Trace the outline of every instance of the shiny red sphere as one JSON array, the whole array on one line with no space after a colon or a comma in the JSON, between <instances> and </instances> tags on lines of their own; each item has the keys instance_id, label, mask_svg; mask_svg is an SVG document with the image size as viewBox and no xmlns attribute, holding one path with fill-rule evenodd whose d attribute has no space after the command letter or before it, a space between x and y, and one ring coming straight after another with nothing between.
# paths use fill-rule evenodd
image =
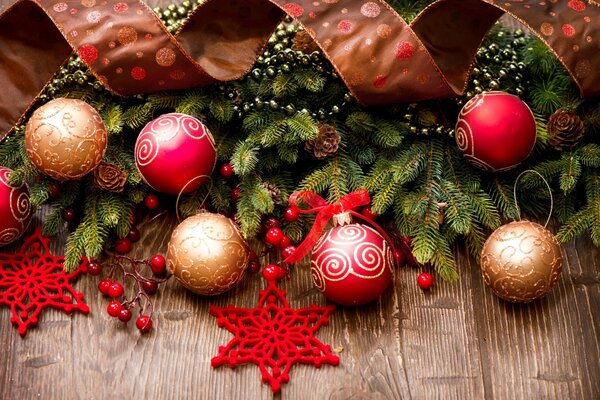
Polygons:
<instances>
[{"instance_id":1,"label":"shiny red sphere","mask_svg":"<svg viewBox=\"0 0 600 400\"><path fill-rule=\"evenodd\" d=\"M166 271L166 262L165 257L159 254L156 255L152 257L150 265L153 273L153 274L157 275L161 275L165 273Z\"/></svg>"},{"instance_id":2,"label":"shiny red sphere","mask_svg":"<svg viewBox=\"0 0 600 400\"><path fill-rule=\"evenodd\" d=\"M113 282L109 279L104 279L98 284L98 288L100 292L104 295L108 295L108 291Z\"/></svg>"},{"instance_id":3,"label":"shiny red sphere","mask_svg":"<svg viewBox=\"0 0 600 400\"><path fill-rule=\"evenodd\" d=\"M237 202L240 200L241 196L241 190L239 187L235 187L231 189L230 196L233 201Z\"/></svg>"},{"instance_id":4,"label":"shiny red sphere","mask_svg":"<svg viewBox=\"0 0 600 400\"><path fill-rule=\"evenodd\" d=\"M178 113L171 113L160 116L148 123L142 130L136 142L134 153L137 168L144 179L151 187L160 192L175 195L181 192L188 193L195 190L203 184L211 174L215 166L216 160L216 150L214 140L210 132L201 121L189 115Z\"/></svg>"},{"instance_id":5,"label":"shiny red sphere","mask_svg":"<svg viewBox=\"0 0 600 400\"><path fill-rule=\"evenodd\" d=\"M121 296L123 294L124 290L123 286L119 283L118 282L114 282L109 286L108 291L108 295L112 298L117 298Z\"/></svg>"},{"instance_id":6,"label":"shiny red sphere","mask_svg":"<svg viewBox=\"0 0 600 400\"><path fill-rule=\"evenodd\" d=\"M131 249L132 245L131 241L127 238L120 238L115 241L115 251L120 254L124 254L128 253Z\"/></svg>"},{"instance_id":7,"label":"shiny red sphere","mask_svg":"<svg viewBox=\"0 0 600 400\"><path fill-rule=\"evenodd\" d=\"M149 194L144 198L144 203L147 209L152 210L153 210L159 207L159 199L157 195L155 194Z\"/></svg>"},{"instance_id":8,"label":"shiny red sphere","mask_svg":"<svg viewBox=\"0 0 600 400\"><path fill-rule=\"evenodd\" d=\"M342 305L355 306L366 304L377 299L386 289L392 281L394 264L392 251L388 243L379 233L369 226L358 224L350 224L336 227L324 234L314 248L311 258L311 272L314 285L331 301Z\"/></svg>"},{"instance_id":9,"label":"shiny red sphere","mask_svg":"<svg viewBox=\"0 0 600 400\"><path fill-rule=\"evenodd\" d=\"M276 280L280 280L284 278L286 273L284 268L276 264L268 264L268 265L264 267L262 273L264 278L268 281Z\"/></svg>"},{"instance_id":10,"label":"shiny red sphere","mask_svg":"<svg viewBox=\"0 0 600 400\"><path fill-rule=\"evenodd\" d=\"M536 139L536 128L534 116L528 106L516 96L503 92L496 91L479 94L466 103L460 112L456 127L455 137L458 147L470 163L484 170L496 172L511 169L526 159L534 147Z\"/></svg>"},{"instance_id":11,"label":"shiny red sphere","mask_svg":"<svg viewBox=\"0 0 600 400\"><path fill-rule=\"evenodd\" d=\"M219 172L221 176L225 179L231 179L234 175L234 170L232 165L228 163L222 163L220 167Z\"/></svg>"},{"instance_id":12,"label":"shiny red sphere","mask_svg":"<svg viewBox=\"0 0 600 400\"><path fill-rule=\"evenodd\" d=\"M153 281L145 281L142 283L142 287L145 293L149 294L147 295L152 295L156 293L158 289L158 283L157 283Z\"/></svg>"},{"instance_id":13,"label":"shiny red sphere","mask_svg":"<svg viewBox=\"0 0 600 400\"><path fill-rule=\"evenodd\" d=\"M120 302L116 301L113 301L108 304L107 308L107 312L110 316L115 317L119 316L119 314L122 310L122 306Z\"/></svg>"},{"instance_id":14,"label":"shiny red sphere","mask_svg":"<svg viewBox=\"0 0 600 400\"><path fill-rule=\"evenodd\" d=\"M102 270L102 265L98 262L94 260L90 261L89 262L87 268L87 272L89 275L96 276L100 274Z\"/></svg>"},{"instance_id":15,"label":"shiny red sphere","mask_svg":"<svg viewBox=\"0 0 600 400\"><path fill-rule=\"evenodd\" d=\"M132 312L128 309L123 309L119 312L118 317L118 319L123 322L128 322L132 317Z\"/></svg>"},{"instance_id":16,"label":"shiny red sphere","mask_svg":"<svg viewBox=\"0 0 600 400\"><path fill-rule=\"evenodd\" d=\"M267 243L274 246L278 246L281 242L284 236L283 232L280 228L274 227L268 229L265 235L265 239L266 243Z\"/></svg>"},{"instance_id":17,"label":"shiny red sphere","mask_svg":"<svg viewBox=\"0 0 600 400\"><path fill-rule=\"evenodd\" d=\"M138 330L142 333L147 333L152 327L152 320L149 316L143 315L142 315L137 318L136 322L136 326Z\"/></svg>"},{"instance_id":18,"label":"shiny red sphere","mask_svg":"<svg viewBox=\"0 0 600 400\"><path fill-rule=\"evenodd\" d=\"M129 232L127 236L128 239L132 242L136 242L140 240L141 236L140 232L139 231L136 227L132 227Z\"/></svg>"},{"instance_id":19,"label":"shiny red sphere","mask_svg":"<svg viewBox=\"0 0 600 400\"><path fill-rule=\"evenodd\" d=\"M13 171L5 167L0 167L0 246L9 244L17 240L26 230L31 220L32 212L32 208L30 203L29 190L26 184L16 187L9 184L9 178Z\"/></svg>"},{"instance_id":20,"label":"shiny red sphere","mask_svg":"<svg viewBox=\"0 0 600 400\"><path fill-rule=\"evenodd\" d=\"M417 282L420 288L424 290L426 290L430 289L433 285L433 277L430 273L424 272L426 273L421 273L417 278Z\"/></svg>"},{"instance_id":21,"label":"shiny red sphere","mask_svg":"<svg viewBox=\"0 0 600 400\"><path fill-rule=\"evenodd\" d=\"M290 207L285 210L284 215L284 219L288 222L292 223L298 220L299 216L299 212L298 208L294 207Z\"/></svg>"}]
</instances>

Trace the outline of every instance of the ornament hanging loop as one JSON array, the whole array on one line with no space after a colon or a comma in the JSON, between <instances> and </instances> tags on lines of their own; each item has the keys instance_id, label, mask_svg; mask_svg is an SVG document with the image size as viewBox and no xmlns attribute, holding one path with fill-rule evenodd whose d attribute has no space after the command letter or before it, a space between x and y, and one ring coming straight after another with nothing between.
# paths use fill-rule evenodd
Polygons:
<instances>
[{"instance_id":1,"label":"ornament hanging loop","mask_svg":"<svg viewBox=\"0 0 600 400\"><path fill-rule=\"evenodd\" d=\"M189 180L184 186L183 186L178 195L176 201L175 207L176 211L176 215L178 223L181 223L181 220L179 212L179 202L186 188L193 182L199 179L206 178L209 182L209 187L206 194L202 200L200 204L204 204L208 198L213 185L212 177L207 175L199 175Z\"/></svg>"},{"instance_id":2,"label":"ornament hanging loop","mask_svg":"<svg viewBox=\"0 0 600 400\"><path fill-rule=\"evenodd\" d=\"M517 216L518 220L521 220L521 214L520 209L518 205L517 198L517 187L518 183L522 176L528 173L533 173L539 176L545 184L549 192L550 198L550 209L549 214L543 228L547 228L551 218L553 212L554 202L551 188L548 182L540 172L533 170L525 170L518 175L516 179L514 184L513 191L514 205L517 212Z\"/></svg>"}]
</instances>

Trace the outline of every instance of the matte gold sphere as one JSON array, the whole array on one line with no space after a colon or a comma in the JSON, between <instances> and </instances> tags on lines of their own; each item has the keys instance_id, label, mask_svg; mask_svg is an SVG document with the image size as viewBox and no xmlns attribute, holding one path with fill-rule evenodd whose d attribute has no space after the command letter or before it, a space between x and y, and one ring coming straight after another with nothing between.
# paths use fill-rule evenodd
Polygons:
<instances>
[{"instance_id":1,"label":"matte gold sphere","mask_svg":"<svg viewBox=\"0 0 600 400\"><path fill-rule=\"evenodd\" d=\"M25 135L26 150L29 158L41 172L57 180L61 181L78 179L95 169L101 161L107 148L107 132L101 117L95 109L84 101L75 99L57 98L38 108L27 123Z\"/></svg>"},{"instance_id":2,"label":"matte gold sphere","mask_svg":"<svg viewBox=\"0 0 600 400\"><path fill-rule=\"evenodd\" d=\"M168 245L168 267L178 281L189 290L204 295L217 295L229 290L241 279L248 265L249 248L232 220L220 214L208 213L201 213L188 218L178 225L173 232Z\"/></svg>"},{"instance_id":3,"label":"matte gold sphere","mask_svg":"<svg viewBox=\"0 0 600 400\"><path fill-rule=\"evenodd\" d=\"M558 281L562 268L563 260L560 250L560 245L552 233L539 224L528 221L517 221L502 226L493 232L483 246L481 257L481 271L486 284L491 288L496 295L505 300L512 302L527 303L542 297L548 293Z\"/></svg>"}]
</instances>

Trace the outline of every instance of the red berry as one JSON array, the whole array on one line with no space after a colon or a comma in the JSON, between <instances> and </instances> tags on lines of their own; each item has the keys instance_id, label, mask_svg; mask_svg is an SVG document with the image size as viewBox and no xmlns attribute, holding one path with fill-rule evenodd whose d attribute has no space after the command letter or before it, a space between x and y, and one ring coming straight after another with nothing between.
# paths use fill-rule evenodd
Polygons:
<instances>
[{"instance_id":1,"label":"red berry","mask_svg":"<svg viewBox=\"0 0 600 400\"><path fill-rule=\"evenodd\" d=\"M249 261L255 261L257 260L257 256L254 250L250 250L248 254L248 257Z\"/></svg>"},{"instance_id":2,"label":"red berry","mask_svg":"<svg viewBox=\"0 0 600 400\"><path fill-rule=\"evenodd\" d=\"M151 260L151 269L154 275L161 275L165 273L166 271L166 261L163 255L157 254Z\"/></svg>"},{"instance_id":3,"label":"red berry","mask_svg":"<svg viewBox=\"0 0 600 400\"><path fill-rule=\"evenodd\" d=\"M275 227L270 227L267 231L265 235L265 241L269 244L275 246L279 245L280 244L282 240L284 235L283 231L279 228Z\"/></svg>"},{"instance_id":4,"label":"red berry","mask_svg":"<svg viewBox=\"0 0 600 400\"><path fill-rule=\"evenodd\" d=\"M73 208L69 207L63 210L62 215L63 220L67 222L72 222L75 220L76 216L75 210Z\"/></svg>"},{"instance_id":5,"label":"red berry","mask_svg":"<svg viewBox=\"0 0 600 400\"><path fill-rule=\"evenodd\" d=\"M280 266L276 264L267 264L269 265L265 266L262 272L263 276L267 281L278 280L282 279L285 275L285 269Z\"/></svg>"},{"instance_id":6,"label":"red berry","mask_svg":"<svg viewBox=\"0 0 600 400\"><path fill-rule=\"evenodd\" d=\"M145 281L142 283L142 287L144 291L145 292L149 295L152 295L156 293L158 289L158 283L153 281Z\"/></svg>"},{"instance_id":7,"label":"red berry","mask_svg":"<svg viewBox=\"0 0 600 400\"><path fill-rule=\"evenodd\" d=\"M373 221L376 219L377 219L378 215L374 212L373 211L371 206L369 204L361 209L361 214L366 218Z\"/></svg>"},{"instance_id":8,"label":"red berry","mask_svg":"<svg viewBox=\"0 0 600 400\"><path fill-rule=\"evenodd\" d=\"M140 238L141 236L139 231L136 227L132 227L129 232L127 236L128 239L132 242L137 242Z\"/></svg>"},{"instance_id":9,"label":"red berry","mask_svg":"<svg viewBox=\"0 0 600 400\"><path fill-rule=\"evenodd\" d=\"M398 266L403 266L406 262L406 257L403 251L399 250L400 249L395 249L394 252L394 257L396 261Z\"/></svg>"},{"instance_id":10,"label":"red berry","mask_svg":"<svg viewBox=\"0 0 600 400\"><path fill-rule=\"evenodd\" d=\"M237 202L240 200L241 196L241 190L239 187L235 187L231 190L230 195L232 200L236 202Z\"/></svg>"},{"instance_id":11,"label":"red berry","mask_svg":"<svg viewBox=\"0 0 600 400\"><path fill-rule=\"evenodd\" d=\"M120 254L124 254L128 253L131 249L132 248L132 244L130 240L129 239L125 237L126 238L121 238L116 240L115 245L115 251Z\"/></svg>"},{"instance_id":12,"label":"red berry","mask_svg":"<svg viewBox=\"0 0 600 400\"><path fill-rule=\"evenodd\" d=\"M296 247L292 245L288 245L281 251L282 255L283 258L285 259L290 256L296 251Z\"/></svg>"},{"instance_id":13,"label":"red berry","mask_svg":"<svg viewBox=\"0 0 600 400\"><path fill-rule=\"evenodd\" d=\"M57 199L61 197L62 192L61 185L58 183L54 183L50 185L48 189L50 197L54 199Z\"/></svg>"},{"instance_id":14,"label":"red berry","mask_svg":"<svg viewBox=\"0 0 600 400\"><path fill-rule=\"evenodd\" d=\"M143 315L142 315L137 318L136 322L136 326L138 330L142 333L147 333L152 327L152 320L149 316Z\"/></svg>"},{"instance_id":15,"label":"red berry","mask_svg":"<svg viewBox=\"0 0 600 400\"><path fill-rule=\"evenodd\" d=\"M268 229L273 227L280 228L281 224L280 220L273 216L269 216L264 223L265 227Z\"/></svg>"},{"instance_id":16,"label":"red berry","mask_svg":"<svg viewBox=\"0 0 600 400\"><path fill-rule=\"evenodd\" d=\"M145 197L144 202L145 206L150 210L153 210L159 207L159 199L157 195L155 194L149 194Z\"/></svg>"},{"instance_id":17,"label":"red berry","mask_svg":"<svg viewBox=\"0 0 600 400\"><path fill-rule=\"evenodd\" d=\"M297 207L290 207L285 210L284 214L284 218L286 221L291 223L297 221L299 217L299 211Z\"/></svg>"},{"instance_id":18,"label":"red berry","mask_svg":"<svg viewBox=\"0 0 600 400\"><path fill-rule=\"evenodd\" d=\"M229 179L233 177L234 175L234 170L232 165L228 163L222 163L220 167L220 175L225 179Z\"/></svg>"},{"instance_id":19,"label":"red berry","mask_svg":"<svg viewBox=\"0 0 600 400\"><path fill-rule=\"evenodd\" d=\"M87 271L89 275L96 276L100 274L102 270L102 265L96 261L93 261L93 260L89 262L87 267Z\"/></svg>"},{"instance_id":20,"label":"red berry","mask_svg":"<svg viewBox=\"0 0 600 400\"><path fill-rule=\"evenodd\" d=\"M433 285L433 277L430 273L424 272L426 273L421 273L417 278L417 282L421 289L425 290L430 289Z\"/></svg>"},{"instance_id":21,"label":"red berry","mask_svg":"<svg viewBox=\"0 0 600 400\"><path fill-rule=\"evenodd\" d=\"M130 225L132 226L136 224L137 220L137 218L136 213L134 209L131 209L131 213L129 219Z\"/></svg>"},{"instance_id":22,"label":"red berry","mask_svg":"<svg viewBox=\"0 0 600 400\"><path fill-rule=\"evenodd\" d=\"M114 283L109 279L104 279L98 284L98 288L100 292L104 295L108 295L108 293L109 287Z\"/></svg>"},{"instance_id":23,"label":"red berry","mask_svg":"<svg viewBox=\"0 0 600 400\"><path fill-rule=\"evenodd\" d=\"M248 269L250 273L257 273L260 269L260 264L256 261L250 261L249 266L248 264Z\"/></svg>"},{"instance_id":24,"label":"red berry","mask_svg":"<svg viewBox=\"0 0 600 400\"><path fill-rule=\"evenodd\" d=\"M132 317L132 312L128 309L121 309L121 310L118 315L118 319L123 322L128 322Z\"/></svg>"},{"instance_id":25,"label":"red berry","mask_svg":"<svg viewBox=\"0 0 600 400\"><path fill-rule=\"evenodd\" d=\"M114 282L109 286L108 291L108 295L113 298L117 298L121 296L123 294L124 290L123 286L119 283L118 282Z\"/></svg>"},{"instance_id":26,"label":"red berry","mask_svg":"<svg viewBox=\"0 0 600 400\"><path fill-rule=\"evenodd\" d=\"M116 301L112 301L108 304L107 308L107 312L110 316L115 317L119 316L119 315L122 310L122 305L120 302Z\"/></svg>"},{"instance_id":27,"label":"red berry","mask_svg":"<svg viewBox=\"0 0 600 400\"><path fill-rule=\"evenodd\" d=\"M287 235L283 234L282 238L279 244L280 249L284 249L290 245L291 243L291 241Z\"/></svg>"}]
</instances>

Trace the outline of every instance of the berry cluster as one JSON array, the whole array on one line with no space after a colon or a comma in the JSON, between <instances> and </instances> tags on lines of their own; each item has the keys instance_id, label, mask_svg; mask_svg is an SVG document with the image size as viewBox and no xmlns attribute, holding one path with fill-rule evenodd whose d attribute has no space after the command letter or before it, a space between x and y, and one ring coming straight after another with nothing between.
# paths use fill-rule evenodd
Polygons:
<instances>
[{"instance_id":1,"label":"berry cluster","mask_svg":"<svg viewBox=\"0 0 600 400\"><path fill-rule=\"evenodd\" d=\"M98 285L99 292L113 299L107 306L107 314L125 323L132 319L132 308L139 307L139 315L136 321L136 327L142 333L147 333L153 326L152 316L153 306L150 296L157 292L159 284L165 282L170 276L166 276L166 261L162 255L157 254L150 260L137 260L121 255L116 255L113 262L107 266L109 278L103 279ZM131 299L125 298L125 288L122 283L117 281L116 277L121 271L124 283L129 277L137 286L137 290ZM104 267L96 261L90 261L87 272L92 275L99 275ZM149 267L154 275L162 278L148 278L141 273L142 267Z\"/></svg>"}]
</instances>

